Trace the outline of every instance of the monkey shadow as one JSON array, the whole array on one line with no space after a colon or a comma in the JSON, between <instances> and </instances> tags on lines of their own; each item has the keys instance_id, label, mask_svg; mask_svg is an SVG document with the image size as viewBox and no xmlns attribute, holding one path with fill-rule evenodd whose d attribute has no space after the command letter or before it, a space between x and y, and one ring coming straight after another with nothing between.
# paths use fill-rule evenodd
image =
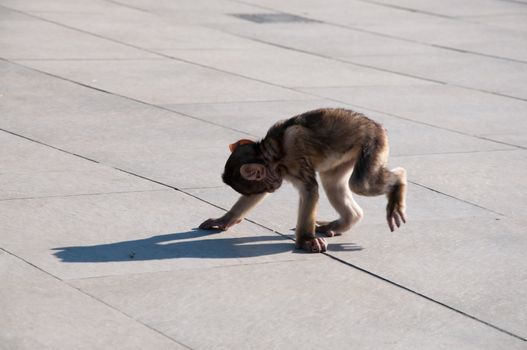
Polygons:
<instances>
[{"instance_id":1,"label":"monkey shadow","mask_svg":"<svg viewBox=\"0 0 527 350\"><path fill-rule=\"evenodd\" d=\"M53 248L55 256L63 262L76 263L88 263L157 260L184 258L198 258L221 259L255 257L290 252L302 254L308 254L303 251L296 249L292 240L281 236L260 236L227 238L213 237L223 231L216 231L195 229L190 231L153 236L148 238L87 246L76 246ZM347 251L362 250L362 247L351 244L329 244L329 251Z\"/></svg>"},{"instance_id":2,"label":"monkey shadow","mask_svg":"<svg viewBox=\"0 0 527 350\"><path fill-rule=\"evenodd\" d=\"M222 231L202 230L196 229L190 231L153 236L149 238L86 246L76 246L53 248L55 256L63 262L77 263L116 262L139 260L156 260L186 258L201 258L220 259L253 257L283 253L292 250L294 246L289 239L278 236L262 236L227 238L213 237Z\"/></svg>"},{"instance_id":3,"label":"monkey shadow","mask_svg":"<svg viewBox=\"0 0 527 350\"><path fill-rule=\"evenodd\" d=\"M335 252L343 252L360 251L364 249L363 247L358 245L354 243L331 243L331 241L328 241L328 253Z\"/></svg>"}]
</instances>

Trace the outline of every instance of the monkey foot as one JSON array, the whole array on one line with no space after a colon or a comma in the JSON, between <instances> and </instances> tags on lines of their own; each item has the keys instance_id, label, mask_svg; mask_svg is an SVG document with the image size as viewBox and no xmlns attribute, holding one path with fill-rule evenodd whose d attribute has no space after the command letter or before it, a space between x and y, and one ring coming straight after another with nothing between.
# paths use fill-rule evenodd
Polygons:
<instances>
[{"instance_id":1,"label":"monkey foot","mask_svg":"<svg viewBox=\"0 0 527 350\"><path fill-rule=\"evenodd\" d=\"M342 235L342 232L340 232L334 229L334 222L322 221L317 221L316 224L316 232L319 233L326 235L327 237L331 237L338 236Z\"/></svg>"},{"instance_id":2,"label":"monkey foot","mask_svg":"<svg viewBox=\"0 0 527 350\"><path fill-rule=\"evenodd\" d=\"M325 252L327 249L327 243L325 239L320 237L314 237L316 238L306 239L301 247L308 252L314 253L318 253Z\"/></svg>"},{"instance_id":3,"label":"monkey foot","mask_svg":"<svg viewBox=\"0 0 527 350\"><path fill-rule=\"evenodd\" d=\"M406 223L406 215L404 211L398 208L394 208L391 212L388 213L387 218L388 225L392 233L395 229L396 225L398 229L401 225L401 223Z\"/></svg>"}]
</instances>

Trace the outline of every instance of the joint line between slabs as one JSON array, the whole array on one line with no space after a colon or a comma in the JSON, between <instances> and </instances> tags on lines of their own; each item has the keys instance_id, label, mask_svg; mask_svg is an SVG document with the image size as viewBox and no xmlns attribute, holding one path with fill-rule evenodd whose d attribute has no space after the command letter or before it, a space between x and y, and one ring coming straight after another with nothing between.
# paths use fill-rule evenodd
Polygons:
<instances>
[{"instance_id":1,"label":"joint line between slabs","mask_svg":"<svg viewBox=\"0 0 527 350\"><path fill-rule=\"evenodd\" d=\"M505 214L498 212L480 205L471 202L454 196L440 191L414 181L408 181L408 182L431 191L445 196L462 202L490 212L504 217L506 216Z\"/></svg>"},{"instance_id":2,"label":"joint line between slabs","mask_svg":"<svg viewBox=\"0 0 527 350\"><path fill-rule=\"evenodd\" d=\"M166 189L152 189L148 190L137 190L119 191L103 192L85 193L73 194L57 195L41 196L12 198L8 198L0 199L0 202L8 201L27 200L36 200L43 199L62 198L80 197L99 196L119 194L144 193L151 192L158 192L169 191Z\"/></svg>"}]
</instances>

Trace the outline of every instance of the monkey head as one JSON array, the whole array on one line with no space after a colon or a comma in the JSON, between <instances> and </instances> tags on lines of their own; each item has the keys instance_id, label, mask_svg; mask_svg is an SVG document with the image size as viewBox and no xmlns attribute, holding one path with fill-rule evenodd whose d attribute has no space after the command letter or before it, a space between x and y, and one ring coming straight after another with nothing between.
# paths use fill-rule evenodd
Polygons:
<instances>
[{"instance_id":1,"label":"monkey head","mask_svg":"<svg viewBox=\"0 0 527 350\"><path fill-rule=\"evenodd\" d=\"M222 178L224 182L238 192L244 195L251 195L266 192L273 192L281 186L282 178L279 172L271 168L265 161L261 151L259 143L249 140L243 139L229 146L231 154L226 163L224 172Z\"/></svg>"}]
</instances>

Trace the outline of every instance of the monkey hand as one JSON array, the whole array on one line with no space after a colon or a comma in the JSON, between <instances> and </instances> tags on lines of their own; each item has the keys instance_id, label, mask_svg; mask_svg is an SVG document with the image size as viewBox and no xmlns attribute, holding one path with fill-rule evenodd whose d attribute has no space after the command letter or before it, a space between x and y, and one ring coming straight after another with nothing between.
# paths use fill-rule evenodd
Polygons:
<instances>
[{"instance_id":1,"label":"monkey hand","mask_svg":"<svg viewBox=\"0 0 527 350\"><path fill-rule=\"evenodd\" d=\"M226 231L230 227L241 222L241 219L233 219L226 216L223 216L223 217L215 219L209 219L203 222L199 227L199 229L210 230L219 230Z\"/></svg>"},{"instance_id":2,"label":"monkey hand","mask_svg":"<svg viewBox=\"0 0 527 350\"><path fill-rule=\"evenodd\" d=\"M318 237L314 237L312 238L306 238L303 242L300 247L306 251L308 252L315 253L321 253L326 251L327 249L327 242L324 238Z\"/></svg>"}]
</instances>

